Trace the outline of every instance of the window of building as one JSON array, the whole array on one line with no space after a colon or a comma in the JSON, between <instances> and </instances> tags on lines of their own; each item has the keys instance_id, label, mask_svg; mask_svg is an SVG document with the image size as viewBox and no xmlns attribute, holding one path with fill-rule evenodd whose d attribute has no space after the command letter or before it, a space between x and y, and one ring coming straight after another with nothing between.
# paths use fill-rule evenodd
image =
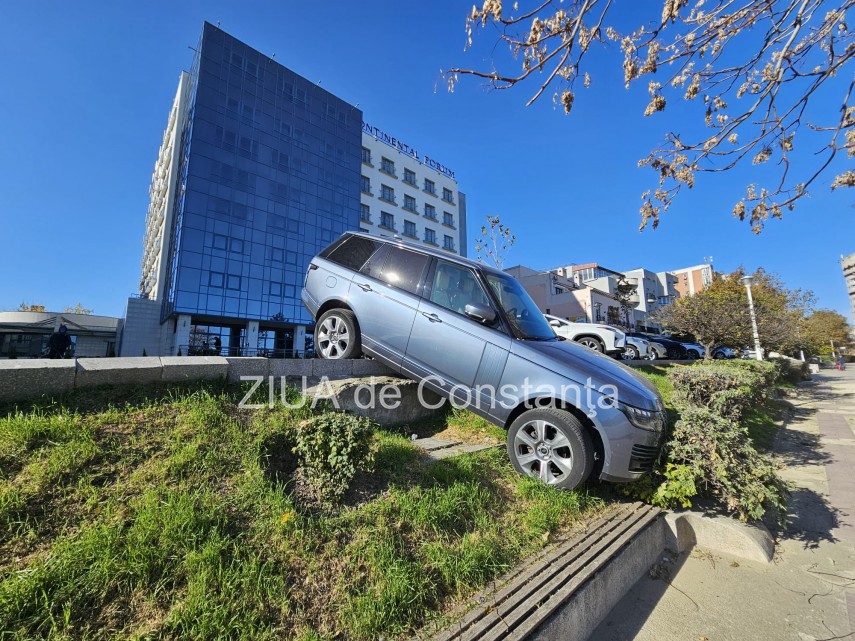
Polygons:
<instances>
[{"instance_id":1,"label":"window of building","mask_svg":"<svg viewBox=\"0 0 855 641\"><path fill-rule=\"evenodd\" d=\"M362 146L361 155L362 163L369 165L371 165L371 150Z\"/></svg>"},{"instance_id":2,"label":"window of building","mask_svg":"<svg viewBox=\"0 0 855 641\"><path fill-rule=\"evenodd\" d=\"M220 250L227 250L228 240L226 236L218 234L214 234L212 241L212 248Z\"/></svg>"},{"instance_id":3,"label":"window of building","mask_svg":"<svg viewBox=\"0 0 855 641\"><path fill-rule=\"evenodd\" d=\"M230 290L241 290L241 277L237 275L233 275L229 274L227 281L227 288Z\"/></svg>"},{"instance_id":4,"label":"window of building","mask_svg":"<svg viewBox=\"0 0 855 641\"><path fill-rule=\"evenodd\" d=\"M453 251L455 250L453 237L448 235L444 235L444 240L443 247L444 249Z\"/></svg>"},{"instance_id":5,"label":"window of building","mask_svg":"<svg viewBox=\"0 0 855 641\"><path fill-rule=\"evenodd\" d=\"M385 157L382 157L381 162L381 171L390 175L396 176L394 162L389 159Z\"/></svg>"},{"instance_id":6,"label":"window of building","mask_svg":"<svg viewBox=\"0 0 855 641\"><path fill-rule=\"evenodd\" d=\"M369 195L372 195L370 183L370 178L363 175L361 178L361 192Z\"/></svg>"},{"instance_id":7,"label":"window of building","mask_svg":"<svg viewBox=\"0 0 855 641\"><path fill-rule=\"evenodd\" d=\"M381 192L380 199L394 204L395 202L394 189L386 185L381 185Z\"/></svg>"},{"instance_id":8,"label":"window of building","mask_svg":"<svg viewBox=\"0 0 855 641\"><path fill-rule=\"evenodd\" d=\"M435 245L436 245L436 234L434 230L427 228L425 229L424 242Z\"/></svg>"},{"instance_id":9,"label":"window of building","mask_svg":"<svg viewBox=\"0 0 855 641\"><path fill-rule=\"evenodd\" d=\"M443 188L443 193L442 197L443 201L453 204L454 203L453 194L452 190L451 190L447 188Z\"/></svg>"},{"instance_id":10,"label":"window of building","mask_svg":"<svg viewBox=\"0 0 855 641\"><path fill-rule=\"evenodd\" d=\"M416 199L409 195L404 195L404 202L403 209L414 212L416 212Z\"/></svg>"},{"instance_id":11,"label":"window of building","mask_svg":"<svg viewBox=\"0 0 855 641\"><path fill-rule=\"evenodd\" d=\"M213 287L222 288L224 284L224 274L220 272L211 271L209 274L209 279L208 286Z\"/></svg>"},{"instance_id":12,"label":"window of building","mask_svg":"<svg viewBox=\"0 0 855 641\"><path fill-rule=\"evenodd\" d=\"M430 194L436 195L436 189L434 181L428 179L424 179L424 191Z\"/></svg>"},{"instance_id":13,"label":"window of building","mask_svg":"<svg viewBox=\"0 0 855 641\"><path fill-rule=\"evenodd\" d=\"M381 212L381 219L380 226L391 230L395 229L394 217L391 213L385 212Z\"/></svg>"},{"instance_id":14,"label":"window of building","mask_svg":"<svg viewBox=\"0 0 855 641\"><path fill-rule=\"evenodd\" d=\"M396 287L415 294L420 283L422 275L429 261L427 255L397 247L390 247L389 254L380 274L379 279Z\"/></svg>"},{"instance_id":15,"label":"window of building","mask_svg":"<svg viewBox=\"0 0 855 641\"><path fill-rule=\"evenodd\" d=\"M362 222L371 223L370 207L365 204L361 204L360 213L360 219Z\"/></svg>"},{"instance_id":16,"label":"window of building","mask_svg":"<svg viewBox=\"0 0 855 641\"><path fill-rule=\"evenodd\" d=\"M443 212L443 224L449 227L454 227L454 219L452 214L448 212Z\"/></svg>"},{"instance_id":17,"label":"window of building","mask_svg":"<svg viewBox=\"0 0 855 641\"><path fill-rule=\"evenodd\" d=\"M435 207L429 204L425 204L425 208L424 217L433 220L437 220L436 209Z\"/></svg>"},{"instance_id":18,"label":"window of building","mask_svg":"<svg viewBox=\"0 0 855 641\"><path fill-rule=\"evenodd\" d=\"M412 221L404 221L404 230L403 235L412 237L416 239L417 235L416 224Z\"/></svg>"},{"instance_id":19,"label":"window of building","mask_svg":"<svg viewBox=\"0 0 855 641\"><path fill-rule=\"evenodd\" d=\"M403 181L408 184L416 186L416 175L414 171L404 168L404 176Z\"/></svg>"}]
</instances>

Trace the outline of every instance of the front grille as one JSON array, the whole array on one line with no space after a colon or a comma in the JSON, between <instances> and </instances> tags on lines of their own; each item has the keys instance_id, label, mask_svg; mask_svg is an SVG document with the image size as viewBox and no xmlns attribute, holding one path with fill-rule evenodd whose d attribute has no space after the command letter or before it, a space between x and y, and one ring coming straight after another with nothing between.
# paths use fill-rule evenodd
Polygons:
<instances>
[{"instance_id":1,"label":"front grille","mask_svg":"<svg viewBox=\"0 0 855 641\"><path fill-rule=\"evenodd\" d=\"M629 467L629 471L634 472L648 472L652 470L659 453L659 447L636 444L632 447Z\"/></svg>"}]
</instances>

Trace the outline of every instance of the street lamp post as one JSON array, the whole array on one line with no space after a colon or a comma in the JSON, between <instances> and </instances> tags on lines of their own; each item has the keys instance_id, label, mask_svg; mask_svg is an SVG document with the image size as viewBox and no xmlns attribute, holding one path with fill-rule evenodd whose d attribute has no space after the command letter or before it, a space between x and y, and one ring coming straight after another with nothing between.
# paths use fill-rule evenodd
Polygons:
<instances>
[{"instance_id":1,"label":"street lamp post","mask_svg":"<svg viewBox=\"0 0 855 641\"><path fill-rule=\"evenodd\" d=\"M746 288L748 297L750 316L751 320L756 359L762 361L763 359L763 351L760 343L751 287L753 279L749 274L741 278Z\"/></svg>"}]
</instances>

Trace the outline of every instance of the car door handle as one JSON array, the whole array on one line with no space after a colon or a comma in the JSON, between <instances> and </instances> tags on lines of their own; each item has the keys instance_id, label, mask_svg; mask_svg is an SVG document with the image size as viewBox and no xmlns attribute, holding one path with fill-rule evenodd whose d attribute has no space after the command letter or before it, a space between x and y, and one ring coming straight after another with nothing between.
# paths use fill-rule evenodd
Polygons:
<instances>
[{"instance_id":1,"label":"car door handle","mask_svg":"<svg viewBox=\"0 0 855 641\"><path fill-rule=\"evenodd\" d=\"M429 314L425 312L422 312L423 316L427 318L432 322L437 322L441 323L442 321L438 316L436 313L433 313Z\"/></svg>"},{"instance_id":2,"label":"car door handle","mask_svg":"<svg viewBox=\"0 0 855 641\"><path fill-rule=\"evenodd\" d=\"M358 287L364 291L364 292L368 292L373 291L370 285L366 283L362 283L364 284L358 284Z\"/></svg>"}]
</instances>

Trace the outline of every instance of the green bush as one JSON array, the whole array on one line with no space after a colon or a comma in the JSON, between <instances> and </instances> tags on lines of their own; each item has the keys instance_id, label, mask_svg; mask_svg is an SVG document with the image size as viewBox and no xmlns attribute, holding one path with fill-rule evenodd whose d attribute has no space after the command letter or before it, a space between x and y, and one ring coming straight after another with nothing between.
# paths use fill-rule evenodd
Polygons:
<instances>
[{"instance_id":1,"label":"green bush","mask_svg":"<svg viewBox=\"0 0 855 641\"><path fill-rule=\"evenodd\" d=\"M674 389L672 401L680 416L660 456L657 467L651 476L630 487L629 493L660 507L690 507L696 496L713 499L742 520L759 519L769 510L776 510L781 517L785 514L787 486L778 475L773 461L755 449L747 429L742 423L743 415L779 377L780 367L773 363L741 361L734 363L699 365L674 369L668 374Z\"/></svg>"},{"instance_id":2,"label":"green bush","mask_svg":"<svg viewBox=\"0 0 855 641\"><path fill-rule=\"evenodd\" d=\"M776 365L779 371L779 380L795 385L803 381L810 380L811 376L808 362L784 356L769 359Z\"/></svg>"},{"instance_id":3,"label":"green bush","mask_svg":"<svg viewBox=\"0 0 855 641\"><path fill-rule=\"evenodd\" d=\"M724 416L738 420L745 408L762 394L767 384L765 375L750 368L734 367L724 364L709 364L674 369L668 375L674 387L672 402L678 409L685 406L694 407L704 407Z\"/></svg>"},{"instance_id":4,"label":"green bush","mask_svg":"<svg viewBox=\"0 0 855 641\"><path fill-rule=\"evenodd\" d=\"M767 388L777 383L782 375L782 371L779 364L771 360L760 361L753 359L737 359L723 364L723 366L740 370L745 371L753 372L763 377L764 384Z\"/></svg>"},{"instance_id":5,"label":"green bush","mask_svg":"<svg viewBox=\"0 0 855 641\"><path fill-rule=\"evenodd\" d=\"M347 490L357 471L368 468L373 461L372 443L374 431L374 426L368 419L345 413L327 412L299 423L295 436L295 452L299 455L301 466L308 478L325 499L337 502Z\"/></svg>"},{"instance_id":6,"label":"green bush","mask_svg":"<svg viewBox=\"0 0 855 641\"><path fill-rule=\"evenodd\" d=\"M665 480L659 490L660 505L673 496L683 499L683 506L690 497L687 492L680 494L678 489L693 485L700 494L719 500L728 511L733 512L742 520L759 519L769 508L783 513L787 495L786 485L777 474L775 465L754 448L745 428L735 421L707 408L684 407L668 445Z\"/></svg>"}]
</instances>

